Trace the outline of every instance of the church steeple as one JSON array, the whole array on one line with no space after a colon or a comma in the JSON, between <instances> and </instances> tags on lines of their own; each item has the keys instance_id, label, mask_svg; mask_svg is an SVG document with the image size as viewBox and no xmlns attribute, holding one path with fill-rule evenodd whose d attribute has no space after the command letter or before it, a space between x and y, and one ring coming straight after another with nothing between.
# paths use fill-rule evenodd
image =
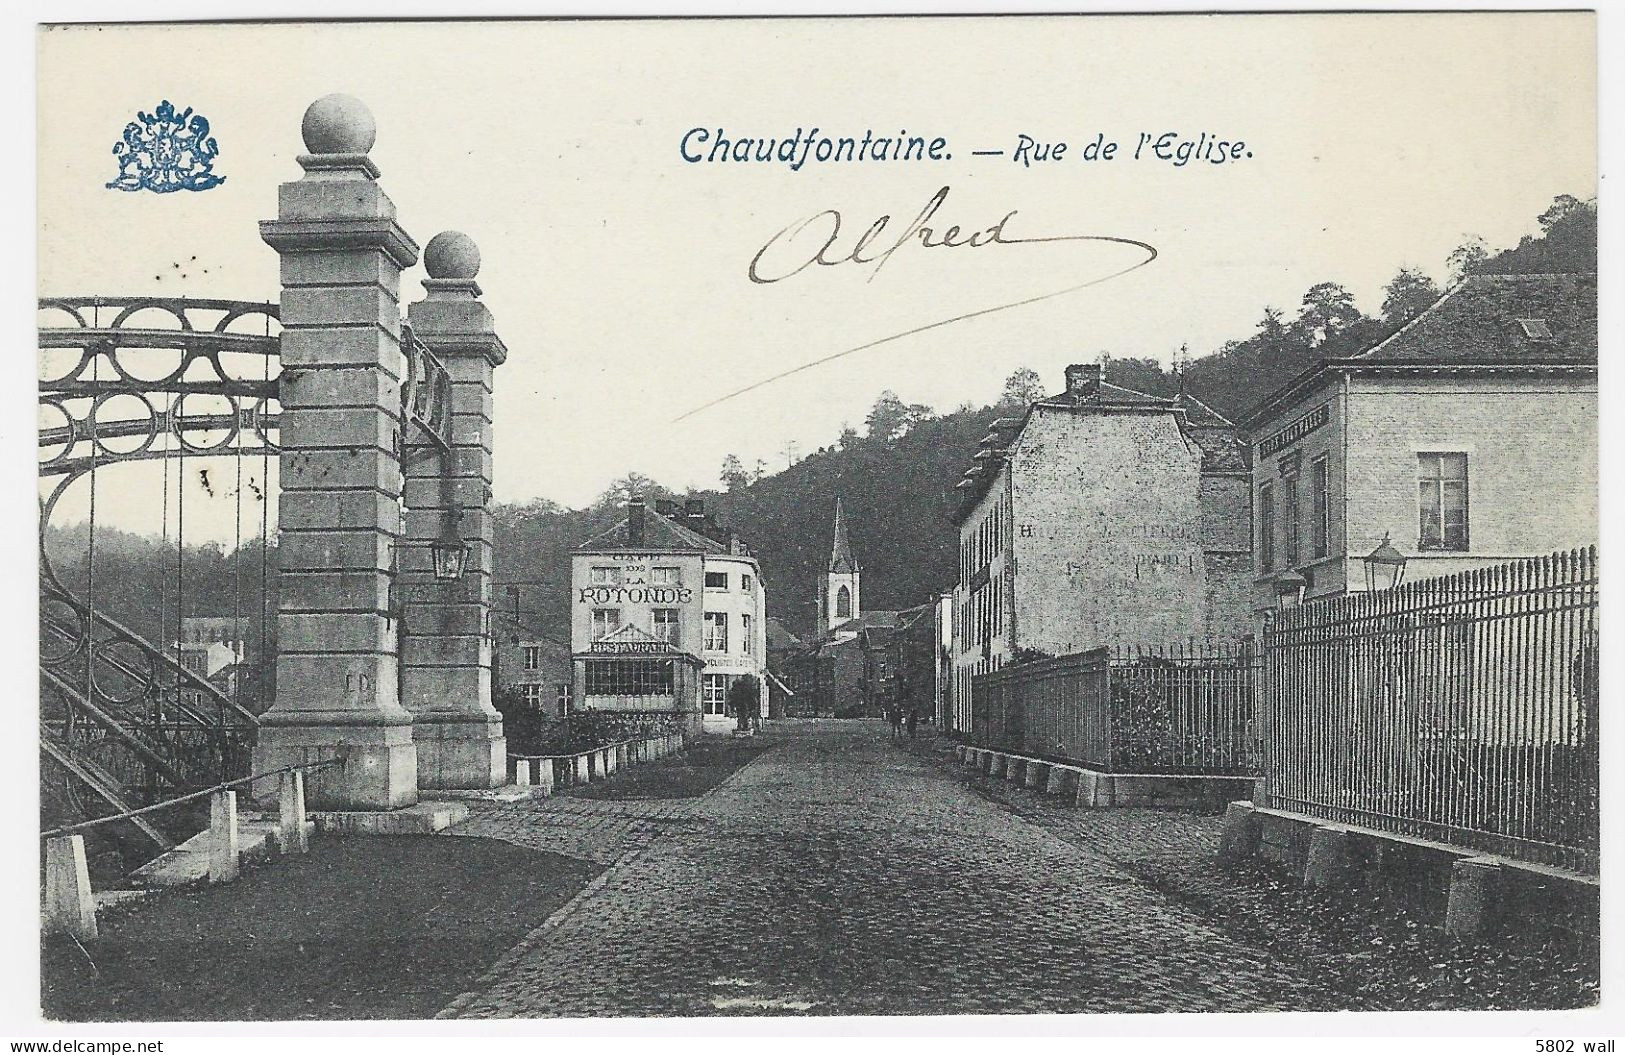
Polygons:
<instances>
[{"instance_id":1,"label":"church steeple","mask_svg":"<svg viewBox=\"0 0 1625 1055\"><path fill-rule=\"evenodd\" d=\"M851 552L842 509L841 499L837 495L835 507L834 529L831 556L827 571L831 573L859 572L859 567Z\"/></svg>"},{"instance_id":2,"label":"church steeple","mask_svg":"<svg viewBox=\"0 0 1625 1055\"><path fill-rule=\"evenodd\" d=\"M861 613L859 565L851 550L840 498L837 495L831 553L824 580L817 592L817 633L821 636L849 621L858 618Z\"/></svg>"}]
</instances>

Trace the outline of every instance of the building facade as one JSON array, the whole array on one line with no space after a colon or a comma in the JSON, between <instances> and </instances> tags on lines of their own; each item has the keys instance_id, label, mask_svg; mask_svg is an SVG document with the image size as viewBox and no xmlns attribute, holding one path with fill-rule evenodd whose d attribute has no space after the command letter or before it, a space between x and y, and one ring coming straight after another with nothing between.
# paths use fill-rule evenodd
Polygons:
<instances>
[{"instance_id":1,"label":"building facade","mask_svg":"<svg viewBox=\"0 0 1625 1055\"><path fill-rule=\"evenodd\" d=\"M1367 589L1363 559L1386 540L1406 558L1405 579L1411 581L1597 542L1597 291L1595 275L1471 275L1402 329L1357 357L1322 363L1264 402L1250 419L1256 559L1250 605L1260 616L1302 585L1303 599L1331 597Z\"/></svg>"},{"instance_id":2,"label":"building facade","mask_svg":"<svg viewBox=\"0 0 1625 1055\"><path fill-rule=\"evenodd\" d=\"M954 728L969 729L971 678L1030 654L1061 655L1099 646L1154 645L1198 639L1234 640L1247 632L1251 576L1248 450L1236 426L1190 396L1156 397L1105 383L1099 365L1068 366L1065 392L1033 403L1021 418L998 418L959 485L960 568L954 595Z\"/></svg>"},{"instance_id":3,"label":"building facade","mask_svg":"<svg viewBox=\"0 0 1625 1055\"><path fill-rule=\"evenodd\" d=\"M689 715L695 727L719 733L734 728L726 702L729 687L742 675L763 676L766 655L765 600L758 564L736 536L724 534L696 501L681 509L665 502L652 511L638 499L629 503L626 519L590 541L572 555L572 701L583 710L666 711Z\"/></svg>"}]
</instances>

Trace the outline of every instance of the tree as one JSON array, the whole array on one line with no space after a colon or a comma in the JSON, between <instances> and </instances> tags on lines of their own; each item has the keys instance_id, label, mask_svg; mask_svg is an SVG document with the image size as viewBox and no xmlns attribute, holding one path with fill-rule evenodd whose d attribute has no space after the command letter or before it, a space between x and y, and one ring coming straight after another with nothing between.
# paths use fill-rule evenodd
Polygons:
<instances>
[{"instance_id":1,"label":"tree","mask_svg":"<svg viewBox=\"0 0 1625 1055\"><path fill-rule=\"evenodd\" d=\"M998 405L1002 407L1025 407L1044 398L1046 393L1040 375L1030 367L1021 367L1010 374L1005 380L1002 394Z\"/></svg>"},{"instance_id":2,"label":"tree","mask_svg":"<svg viewBox=\"0 0 1625 1055\"><path fill-rule=\"evenodd\" d=\"M599 511L623 506L631 499L641 497L671 497L671 492L658 484L650 477L632 470L624 476L612 482L596 501L593 508Z\"/></svg>"},{"instance_id":3,"label":"tree","mask_svg":"<svg viewBox=\"0 0 1625 1055\"><path fill-rule=\"evenodd\" d=\"M1178 391L1177 378L1166 373L1161 365L1153 359L1135 357L1113 358L1105 370L1105 379L1117 386L1151 395L1173 395Z\"/></svg>"},{"instance_id":4,"label":"tree","mask_svg":"<svg viewBox=\"0 0 1625 1055\"><path fill-rule=\"evenodd\" d=\"M1581 200L1571 195L1563 194L1554 198L1552 205L1538 217L1543 233L1551 233L1553 227L1581 213L1588 211L1595 215L1595 203Z\"/></svg>"},{"instance_id":5,"label":"tree","mask_svg":"<svg viewBox=\"0 0 1625 1055\"><path fill-rule=\"evenodd\" d=\"M1314 285L1305 293L1295 325L1298 332L1311 346L1318 346L1339 336L1363 318L1351 294L1339 284L1332 282L1322 282Z\"/></svg>"},{"instance_id":6,"label":"tree","mask_svg":"<svg viewBox=\"0 0 1625 1055\"><path fill-rule=\"evenodd\" d=\"M894 391L887 389L877 398L865 420L867 428L867 437L872 440L892 440L901 434L908 425L908 408Z\"/></svg>"},{"instance_id":7,"label":"tree","mask_svg":"<svg viewBox=\"0 0 1625 1055\"><path fill-rule=\"evenodd\" d=\"M931 418L935 410L929 405L916 403L907 405L905 412L905 429L911 429L922 422Z\"/></svg>"},{"instance_id":8,"label":"tree","mask_svg":"<svg viewBox=\"0 0 1625 1055\"><path fill-rule=\"evenodd\" d=\"M1419 269L1403 267L1385 287L1382 308L1383 319L1391 327L1399 327L1413 319L1438 299L1440 292L1433 279Z\"/></svg>"},{"instance_id":9,"label":"tree","mask_svg":"<svg viewBox=\"0 0 1625 1055\"><path fill-rule=\"evenodd\" d=\"M730 453L723 460L720 477L729 492L735 492L741 490L750 483L749 476L738 457Z\"/></svg>"},{"instance_id":10,"label":"tree","mask_svg":"<svg viewBox=\"0 0 1625 1055\"><path fill-rule=\"evenodd\" d=\"M1456 282L1475 271L1488 257L1488 250L1482 237L1472 234L1447 257L1447 265L1450 271L1451 281Z\"/></svg>"},{"instance_id":11,"label":"tree","mask_svg":"<svg viewBox=\"0 0 1625 1055\"><path fill-rule=\"evenodd\" d=\"M764 459L758 457L751 474L751 483L760 482L767 474L767 467Z\"/></svg>"},{"instance_id":12,"label":"tree","mask_svg":"<svg viewBox=\"0 0 1625 1055\"><path fill-rule=\"evenodd\" d=\"M839 448L843 450L851 449L859 440L859 434L849 423L843 422L838 441Z\"/></svg>"}]
</instances>

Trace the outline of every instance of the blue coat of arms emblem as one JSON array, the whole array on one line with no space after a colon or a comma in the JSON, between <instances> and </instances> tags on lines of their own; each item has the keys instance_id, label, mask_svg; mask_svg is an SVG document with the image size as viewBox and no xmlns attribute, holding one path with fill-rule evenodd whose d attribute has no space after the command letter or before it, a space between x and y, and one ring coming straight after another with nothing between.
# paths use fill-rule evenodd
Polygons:
<instances>
[{"instance_id":1,"label":"blue coat of arms emblem","mask_svg":"<svg viewBox=\"0 0 1625 1055\"><path fill-rule=\"evenodd\" d=\"M122 140L111 149L119 164L118 176L106 185L109 189L166 193L182 190L199 191L213 188L224 182L225 177L214 174L211 169L218 152L217 142L210 134L209 121L189 108L179 113L168 100L163 100L153 114L138 112L137 119L126 126Z\"/></svg>"}]
</instances>

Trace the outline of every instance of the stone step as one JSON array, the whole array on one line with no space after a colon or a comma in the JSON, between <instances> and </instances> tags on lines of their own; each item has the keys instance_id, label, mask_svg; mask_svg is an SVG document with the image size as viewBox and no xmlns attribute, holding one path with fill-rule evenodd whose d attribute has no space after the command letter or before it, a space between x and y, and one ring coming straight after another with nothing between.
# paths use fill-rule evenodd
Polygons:
<instances>
[{"instance_id":1,"label":"stone step","mask_svg":"<svg viewBox=\"0 0 1625 1055\"><path fill-rule=\"evenodd\" d=\"M156 888L180 886L205 881L209 871L209 830L205 829L132 873L127 879L128 885L138 888ZM280 844L276 841L277 821L273 815L249 812L238 814L238 844L240 861L245 864L260 862L272 859L280 853ZM316 828L307 820L307 832Z\"/></svg>"}]
</instances>

